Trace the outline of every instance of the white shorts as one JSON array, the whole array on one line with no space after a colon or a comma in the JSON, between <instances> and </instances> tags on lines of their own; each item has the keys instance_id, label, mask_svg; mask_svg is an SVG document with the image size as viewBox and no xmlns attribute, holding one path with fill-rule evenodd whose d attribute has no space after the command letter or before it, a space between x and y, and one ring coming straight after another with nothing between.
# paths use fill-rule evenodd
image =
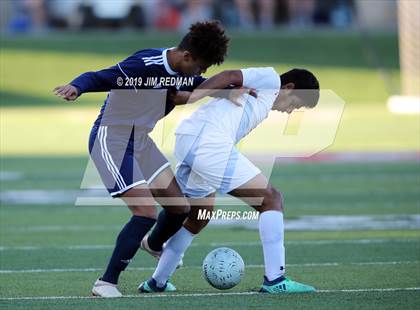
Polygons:
<instances>
[{"instance_id":1,"label":"white shorts","mask_svg":"<svg viewBox=\"0 0 420 310\"><path fill-rule=\"evenodd\" d=\"M232 142L226 141L222 138L204 136L199 136L178 134L176 136L175 155L178 161L176 172L176 177L179 184L184 195L193 198L203 198L216 191L223 194L228 193L246 183L257 175L261 173L259 169L243 155L237 149Z\"/></svg>"}]
</instances>

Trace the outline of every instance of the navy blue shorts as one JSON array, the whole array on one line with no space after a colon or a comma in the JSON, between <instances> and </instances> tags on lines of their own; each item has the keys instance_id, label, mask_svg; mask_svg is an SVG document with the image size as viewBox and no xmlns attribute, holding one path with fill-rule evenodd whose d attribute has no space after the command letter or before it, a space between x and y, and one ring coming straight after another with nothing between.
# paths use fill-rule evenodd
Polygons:
<instances>
[{"instance_id":1,"label":"navy blue shorts","mask_svg":"<svg viewBox=\"0 0 420 310\"><path fill-rule=\"evenodd\" d=\"M142 184L150 184L158 174L170 165L166 158L157 147L146 131L129 126L110 125L108 126L95 126L92 128L89 140L89 149L90 155L98 171L105 186L112 197L117 197L133 187Z\"/></svg>"}]
</instances>

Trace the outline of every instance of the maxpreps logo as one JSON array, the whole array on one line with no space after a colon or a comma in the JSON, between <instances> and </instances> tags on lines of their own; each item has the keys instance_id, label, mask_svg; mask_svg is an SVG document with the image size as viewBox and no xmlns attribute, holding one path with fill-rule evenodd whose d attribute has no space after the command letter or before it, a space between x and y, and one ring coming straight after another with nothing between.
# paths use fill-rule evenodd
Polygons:
<instances>
[{"instance_id":1,"label":"maxpreps logo","mask_svg":"<svg viewBox=\"0 0 420 310\"><path fill-rule=\"evenodd\" d=\"M225 211L220 209L216 211L211 211L203 209L200 209L198 212L197 219L200 220L257 220L259 217L259 213L256 211Z\"/></svg>"}]
</instances>

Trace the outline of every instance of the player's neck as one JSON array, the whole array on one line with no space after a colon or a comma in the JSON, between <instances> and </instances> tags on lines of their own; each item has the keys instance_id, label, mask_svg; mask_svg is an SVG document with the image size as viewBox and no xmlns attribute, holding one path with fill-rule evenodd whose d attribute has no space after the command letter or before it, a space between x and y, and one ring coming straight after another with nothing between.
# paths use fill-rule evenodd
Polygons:
<instances>
[{"instance_id":1,"label":"player's neck","mask_svg":"<svg viewBox=\"0 0 420 310\"><path fill-rule=\"evenodd\" d=\"M176 72L180 72L179 68L179 64L178 66L180 59L179 52L178 48L172 48L174 49L169 49L167 53L167 60L169 65L172 70Z\"/></svg>"}]
</instances>

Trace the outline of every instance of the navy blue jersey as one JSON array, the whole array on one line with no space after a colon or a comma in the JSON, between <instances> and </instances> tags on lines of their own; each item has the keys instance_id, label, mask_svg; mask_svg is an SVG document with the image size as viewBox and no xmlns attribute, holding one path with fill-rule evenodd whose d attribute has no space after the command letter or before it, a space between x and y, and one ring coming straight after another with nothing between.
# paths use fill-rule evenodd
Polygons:
<instances>
[{"instance_id":1,"label":"navy blue jersey","mask_svg":"<svg viewBox=\"0 0 420 310\"><path fill-rule=\"evenodd\" d=\"M126 124L131 122L137 126L144 127L151 130L159 119L167 115L175 106L171 101L167 99L166 93L168 89L172 89L191 91L200 85L206 79L200 76L187 77L174 71L169 65L167 59L167 48L150 49L140 50L114 66L106 69L94 72L87 72L74 79L70 84L77 88L79 95L89 92L98 92L107 91L111 92L107 97L95 124L98 126L106 112L111 98L120 98L112 102L114 111L120 110L117 117L112 116L107 118L107 124ZM132 97L138 94L139 101L143 100L148 102L137 102L136 109L139 118L132 114L133 108L127 110L127 102L118 107L119 101L127 95L121 96L121 90L133 90L133 94L127 97ZM146 96L142 96L142 90L148 90ZM156 97L150 95L155 93L149 90L156 90ZM163 93L164 96L158 95ZM122 110L126 109L127 113Z\"/></svg>"}]
</instances>

